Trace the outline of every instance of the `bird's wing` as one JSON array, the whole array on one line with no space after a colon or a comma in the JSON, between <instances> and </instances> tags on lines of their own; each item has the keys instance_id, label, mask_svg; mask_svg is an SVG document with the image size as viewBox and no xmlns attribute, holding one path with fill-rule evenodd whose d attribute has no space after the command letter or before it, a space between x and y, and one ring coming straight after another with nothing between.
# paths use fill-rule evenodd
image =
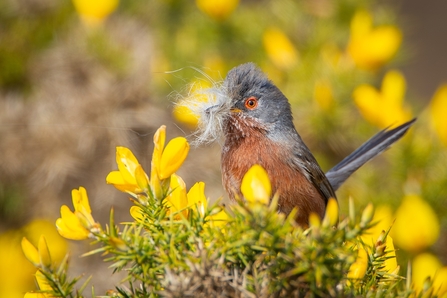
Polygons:
<instances>
[{"instance_id":1,"label":"bird's wing","mask_svg":"<svg viewBox=\"0 0 447 298\"><path fill-rule=\"evenodd\" d=\"M321 195L324 200L326 205L329 198L337 199L334 191L326 176L309 150L306 146L302 143L299 150L296 150L295 153L294 163L297 169L301 171L305 176L314 186Z\"/></svg>"}]
</instances>

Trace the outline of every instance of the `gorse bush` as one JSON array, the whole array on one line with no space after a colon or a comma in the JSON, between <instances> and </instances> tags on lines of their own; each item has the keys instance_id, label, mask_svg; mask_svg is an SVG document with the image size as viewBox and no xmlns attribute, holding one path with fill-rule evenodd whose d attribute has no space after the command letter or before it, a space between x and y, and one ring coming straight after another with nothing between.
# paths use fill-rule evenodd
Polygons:
<instances>
[{"instance_id":1,"label":"gorse bush","mask_svg":"<svg viewBox=\"0 0 447 298\"><path fill-rule=\"evenodd\" d=\"M175 174L187 156L190 147L183 137L172 139L165 147L165 128L163 125L155 134L151 170L149 176L129 149L122 147L117 148L118 171L112 171L107 177L107 182L131 196L133 204L130 211L134 221L117 225L114 221L113 208L110 213L110 222L105 226L95 221L90 208L87 192L83 187L73 190L72 195L74 211L65 205L61 207L61 217L56 222L57 229L63 237L75 240L92 239L97 248L83 255L102 254L113 272L126 271L126 277L114 290L106 293L111 297L339 297L364 296L384 297L433 296L444 294L428 279L422 291L416 292L399 272L391 239L386 230L370 245L364 239L373 225L374 210L370 203L361 214L357 214L351 200L349 215L339 221L338 206L335 200L329 200L325 217L321 219L314 213L310 218L310 228L304 230L295 223L296 210L288 216L277 212L277 197L273 194L267 174L262 167L255 165L246 173L241 186L243 197L227 209L217 203L210 207L204 193L204 182L195 183L188 191L181 177ZM36 278L39 290L25 293L25 297L83 297L89 279L79 286L79 278L67 277L68 259L57 265L52 261L46 241L43 235L35 248L25 237L22 241L22 248L27 258L37 267ZM92 289L92 296L98 295Z\"/></svg>"}]
</instances>

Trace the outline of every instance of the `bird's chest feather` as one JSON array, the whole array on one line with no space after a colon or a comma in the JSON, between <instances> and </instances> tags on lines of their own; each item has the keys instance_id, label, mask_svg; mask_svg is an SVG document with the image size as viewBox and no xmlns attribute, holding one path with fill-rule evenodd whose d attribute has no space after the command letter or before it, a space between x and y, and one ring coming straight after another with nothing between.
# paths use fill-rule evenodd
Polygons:
<instances>
[{"instance_id":1,"label":"bird's chest feather","mask_svg":"<svg viewBox=\"0 0 447 298\"><path fill-rule=\"evenodd\" d=\"M272 191L279 194L279 210L287 214L296 206L299 210L297 221L304 226L308 222L300 222L301 218L306 221L311 210L318 213L322 217L324 214L325 206L324 201L315 187L305 176L292 160L294 155L291 151L291 146L286 146L279 144L265 136L262 131L253 130L247 133L245 137L233 138L227 138L222 151L222 177L224 187L229 194L231 199L238 197L242 197L240 190L241 182L243 177L250 167L256 164L261 165L267 172L272 185Z\"/></svg>"}]
</instances>

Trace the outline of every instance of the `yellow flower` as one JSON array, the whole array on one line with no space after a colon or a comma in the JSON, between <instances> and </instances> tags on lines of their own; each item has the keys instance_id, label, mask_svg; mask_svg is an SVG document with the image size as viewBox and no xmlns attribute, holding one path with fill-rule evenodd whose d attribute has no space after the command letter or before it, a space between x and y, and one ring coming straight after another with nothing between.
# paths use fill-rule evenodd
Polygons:
<instances>
[{"instance_id":1,"label":"yellow flower","mask_svg":"<svg viewBox=\"0 0 447 298\"><path fill-rule=\"evenodd\" d=\"M50 252L51 258L55 263L59 263L65 256L67 252L67 242L54 228L54 223L47 220L38 219L34 220L24 227L24 231L27 238L33 243L39 243L41 235L45 235L45 239L48 246Z\"/></svg>"},{"instance_id":2,"label":"yellow flower","mask_svg":"<svg viewBox=\"0 0 447 298\"><path fill-rule=\"evenodd\" d=\"M339 213L338 204L335 198L330 198L328 201L326 208L325 216L323 220L323 226L333 226L337 224L339 219Z\"/></svg>"},{"instance_id":3,"label":"yellow flower","mask_svg":"<svg viewBox=\"0 0 447 298\"><path fill-rule=\"evenodd\" d=\"M325 111L329 111L333 105L334 103L334 98L331 85L329 81L327 81L320 80L315 82L314 91L314 98L316 102L321 109Z\"/></svg>"},{"instance_id":4,"label":"yellow flower","mask_svg":"<svg viewBox=\"0 0 447 298\"><path fill-rule=\"evenodd\" d=\"M40 257L39 253L36 247L29 242L24 236L21 243L21 244L23 252L24 252L25 256L33 265L37 267L41 265Z\"/></svg>"},{"instance_id":5,"label":"yellow flower","mask_svg":"<svg viewBox=\"0 0 447 298\"><path fill-rule=\"evenodd\" d=\"M447 83L438 88L433 97L430 106L430 110L432 125L438 136L443 143L443 144L447 146L447 118L445 114L447 110Z\"/></svg>"},{"instance_id":6,"label":"yellow flower","mask_svg":"<svg viewBox=\"0 0 447 298\"><path fill-rule=\"evenodd\" d=\"M96 230L98 225L94 220L91 214L91 210L89 205L87 193L84 187L80 187L79 190L73 189L72 194L73 203L75 210L73 213L68 206L64 205L60 208L61 216L56 222L56 226L60 235L68 239L79 240L87 239L90 235L91 231Z\"/></svg>"},{"instance_id":7,"label":"yellow flower","mask_svg":"<svg viewBox=\"0 0 447 298\"><path fill-rule=\"evenodd\" d=\"M359 11L354 16L351 22L351 34L347 49L348 53L359 68L373 70L381 66L391 59L396 53L399 48L402 41L402 33L397 27L389 25L380 26L373 28L373 23L371 15L365 11Z\"/></svg>"},{"instance_id":8,"label":"yellow flower","mask_svg":"<svg viewBox=\"0 0 447 298\"><path fill-rule=\"evenodd\" d=\"M141 167L138 161L132 152L128 148L122 147L116 147L116 160L118 167L118 171L114 171L110 172L106 178L106 182L115 186L119 190L134 195L143 192L143 191L138 184L136 174L140 175L139 176L139 183L142 184L142 180L148 181L147 175L143 171L141 174L142 169L139 169ZM143 172L146 177L142 178ZM140 170L136 173L137 169Z\"/></svg>"},{"instance_id":9,"label":"yellow flower","mask_svg":"<svg viewBox=\"0 0 447 298\"><path fill-rule=\"evenodd\" d=\"M42 234L38 243L38 248L31 244L27 238L25 237L22 238L21 246L26 258L36 267L51 267L51 258L50 254L45 237Z\"/></svg>"},{"instance_id":10,"label":"yellow flower","mask_svg":"<svg viewBox=\"0 0 447 298\"><path fill-rule=\"evenodd\" d=\"M362 279L364 276L366 272L368 264L368 257L367 253L365 249L359 247L358 251L358 255L356 260L350 267L347 277L350 279Z\"/></svg>"},{"instance_id":11,"label":"yellow flower","mask_svg":"<svg viewBox=\"0 0 447 298\"><path fill-rule=\"evenodd\" d=\"M188 204L191 208L193 212L198 211L201 216L204 216L206 211L207 211L207 200L204 192L205 186L204 182L198 182L192 186L187 195L188 203Z\"/></svg>"},{"instance_id":12,"label":"yellow flower","mask_svg":"<svg viewBox=\"0 0 447 298\"><path fill-rule=\"evenodd\" d=\"M197 127L199 120L200 115L194 112L194 107L199 107L200 104L208 102L210 99L210 95L203 92L202 91L207 89L211 87L211 84L207 81L196 81L191 84L189 92L189 96L181 101L174 107L173 114L174 118L178 121L185 124L189 127L193 129ZM192 102L194 105L192 108L192 110L190 106Z\"/></svg>"},{"instance_id":13,"label":"yellow flower","mask_svg":"<svg viewBox=\"0 0 447 298\"><path fill-rule=\"evenodd\" d=\"M309 216L309 226L313 228L318 229L321 225L321 219L319 215L317 213L311 212Z\"/></svg>"},{"instance_id":14,"label":"yellow flower","mask_svg":"<svg viewBox=\"0 0 447 298\"><path fill-rule=\"evenodd\" d=\"M119 0L73 0L74 5L76 10L80 16L82 21L87 25L92 26L96 26L102 23L117 7L119 3Z\"/></svg>"},{"instance_id":15,"label":"yellow flower","mask_svg":"<svg viewBox=\"0 0 447 298\"><path fill-rule=\"evenodd\" d=\"M35 277L38 287L40 291L53 291L46 278L43 273L39 270L35 273ZM54 296L44 293L40 293L29 292L25 293L24 298L50 298L54 297Z\"/></svg>"},{"instance_id":16,"label":"yellow flower","mask_svg":"<svg viewBox=\"0 0 447 298\"><path fill-rule=\"evenodd\" d=\"M204 192L205 186L204 182L197 182L188 192L187 197L188 201L188 205L191 209L192 212L198 212L203 218L208 208L208 202ZM207 217L211 226L224 226L229 219L229 217L227 213L223 207L219 212L212 214Z\"/></svg>"},{"instance_id":17,"label":"yellow flower","mask_svg":"<svg viewBox=\"0 0 447 298\"><path fill-rule=\"evenodd\" d=\"M168 178L178 170L183 163L187 156L189 151L189 144L185 138L181 137L174 138L168 143L166 147L164 146L166 137L166 128L164 125L159 128L154 136L154 149L152 159L151 176L150 183L153 190L157 197L161 194L161 180L164 180Z\"/></svg>"},{"instance_id":18,"label":"yellow flower","mask_svg":"<svg viewBox=\"0 0 447 298\"><path fill-rule=\"evenodd\" d=\"M56 226L58 231L60 235L68 239L75 240L81 240L86 239L90 236L90 231L83 226L80 221L74 213L65 205L63 205L60 210L61 216L56 222Z\"/></svg>"},{"instance_id":19,"label":"yellow flower","mask_svg":"<svg viewBox=\"0 0 447 298\"><path fill-rule=\"evenodd\" d=\"M397 263L396 253L395 251L393 239L388 235L386 239L386 255L387 259L385 261L385 266L384 270L388 273L392 273L397 274L399 269L399 267Z\"/></svg>"},{"instance_id":20,"label":"yellow flower","mask_svg":"<svg viewBox=\"0 0 447 298\"><path fill-rule=\"evenodd\" d=\"M445 298L447 297L447 266L445 266L437 270L433 284L433 287L439 296Z\"/></svg>"},{"instance_id":21,"label":"yellow flower","mask_svg":"<svg viewBox=\"0 0 447 298\"><path fill-rule=\"evenodd\" d=\"M136 206L132 206L130 209L130 215L138 222L143 222L144 218L141 207Z\"/></svg>"},{"instance_id":22,"label":"yellow flower","mask_svg":"<svg viewBox=\"0 0 447 298\"><path fill-rule=\"evenodd\" d=\"M188 217L188 211L186 208L188 205L188 201L186 191L186 187L185 183L181 177L175 174L171 175L170 188L170 193L166 199L166 206L169 207L169 213L176 214L173 219L180 219L181 217L179 211L184 217Z\"/></svg>"},{"instance_id":23,"label":"yellow flower","mask_svg":"<svg viewBox=\"0 0 447 298\"><path fill-rule=\"evenodd\" d=\"M291 41L289 39L280 29L276 28L269 28L264 32L263 37L263 41L264 47L268 56L275 66L283 70L287 70L293 68L297 64L298 60L298 52Z\"/></svg>"},{"instance_id":24,"label":"yellow flower","mask_svg":"<svg viewBox=\"0 0 447 298\"><path fill-rule=\"evenodd\" d=\"M392 225L393 219L394 219L393 215L393 211L389 205L379 205L375 210L373 218L371 222L376 224L365 232L361 237L362 241L369 246L373 246L378 238L382 231L387 231Z\"/></svg>"},{"instance_id":25,"label":"yellow flower","mask_svg":"<svg viewBox=\"0 0 447 298\"><path fill-rule=\"evenodd\" d=\"M210 225L213 226L218 227L222 227L226 225L230 218L228 214L225 209L226 208L221 208L223 209L215 214L213 214L208 217Z\"/></svg>"},{"instance_id":26,"label":"yellow flower","mask_svg":"<svg viewBox=\"0 0 447 298\"><path fill-rule=\"evenodd\" d=\"M438 294L438 297L443 297L443 295L447 294L447 266L443 267L441 262L439 261L437 257L429 253L422 253L415 257L412 263L412 281L414 290L419 293L423 288L425 280L429 277L433 282L433 286L434 294Z\"/></svg>"},{"instance_id":27,"label":"yellow flower","mask_svg":"<svg viewBox=\"0 0 447 298\"><path fill-rule=\"evenodd\" d=\"M420 197L416 195L407 195L402 202L395 214L396 220L392 230L392 236L397 246L408 251L414 252L418 252L435 243L438 238L440 230L439 221L434 211L429 204Z\"/></svg>"},{"instance_id":28,"label":"yellow flower","mask_svg":"<svg viewBox=\"0 0 447 298\"><path fill-rule=\"evenodd\" d=\"M247 172L244 176L242 180L241 187L241 191L244 197L247 201L251 203L255 203L268 204L270 200L272 191L270 181L267 173L264 168L259 165L253 165Z\"/></svg>"},{"instance_id":29,"label":"yellow flower","mask_svg":"<svg viewBox=\"0 0 447 298\"><path fill-rule=\"evenodd\" d=\"M388 71L385 76L382 83L382 87L380 91L368 84L363 84L359 86L354 90L353 95L354 100L362 115L369 122L381 128L387 127L391 124L397 123L395 124L401 123L411 118L411 113L408 108L404 106L404 98L406 86L405 79L401 73L396 71Z\"/></svg>"},{"instance_id":30,"label":"yellow flower","mask_svg":"<svg viewBox=\"0 0 447 298\"><path fill-rule=\"evenodd\" d=\"M196 5L200 10L214 19L218 21L221 21L227 18L235 9L238 6L239 0L196 0Z\"/></svg>"},{"instance_id":31,"label":"yellow flower","mask_svg":"<svg viewBox=\"0 0 447 298\"><path fill-rule=\"evenodd\" d=\"M185 138L181 137L178 137L171 140L164 149L160 161L160 169L158 174L160 179L167 179L177 171L183 163L187 156L189 151L189 144Z\"/></svg>"}]
</instances>

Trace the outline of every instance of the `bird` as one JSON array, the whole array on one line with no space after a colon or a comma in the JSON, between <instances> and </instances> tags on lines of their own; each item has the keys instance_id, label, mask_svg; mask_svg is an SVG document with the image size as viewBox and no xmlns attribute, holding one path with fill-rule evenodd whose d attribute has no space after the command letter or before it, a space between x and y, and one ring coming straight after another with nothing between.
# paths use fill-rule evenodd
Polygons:
<instances>
[{"instance_id":1,"label":"bird","mask_svg":"<svg viewBox=\"0 0 447 298\"><path fill-rule=\"evenodd\" d=\"M222 185L232 201L242 198L241 181L248 170L255 164L262 166L266 171L271 182L272 192L278 195L278 211L288 215L294 208L298 209L295 221L302 227L308 227L310 214L315 213L323 219L329 198L337 199L335 192L349 176L365 163L385 150L402 137L416 120L411 120L395 128L382 130L366 142L325 174L295 128L290 104L287 98L273 82L253 63L245 63L230 70L221 86L208 91L214 99L206 105L194 106L199 115L199 133L201 140L215 140L219 135L223 135L224 140L221 152Z\"/></svg>"}]
</instances>

